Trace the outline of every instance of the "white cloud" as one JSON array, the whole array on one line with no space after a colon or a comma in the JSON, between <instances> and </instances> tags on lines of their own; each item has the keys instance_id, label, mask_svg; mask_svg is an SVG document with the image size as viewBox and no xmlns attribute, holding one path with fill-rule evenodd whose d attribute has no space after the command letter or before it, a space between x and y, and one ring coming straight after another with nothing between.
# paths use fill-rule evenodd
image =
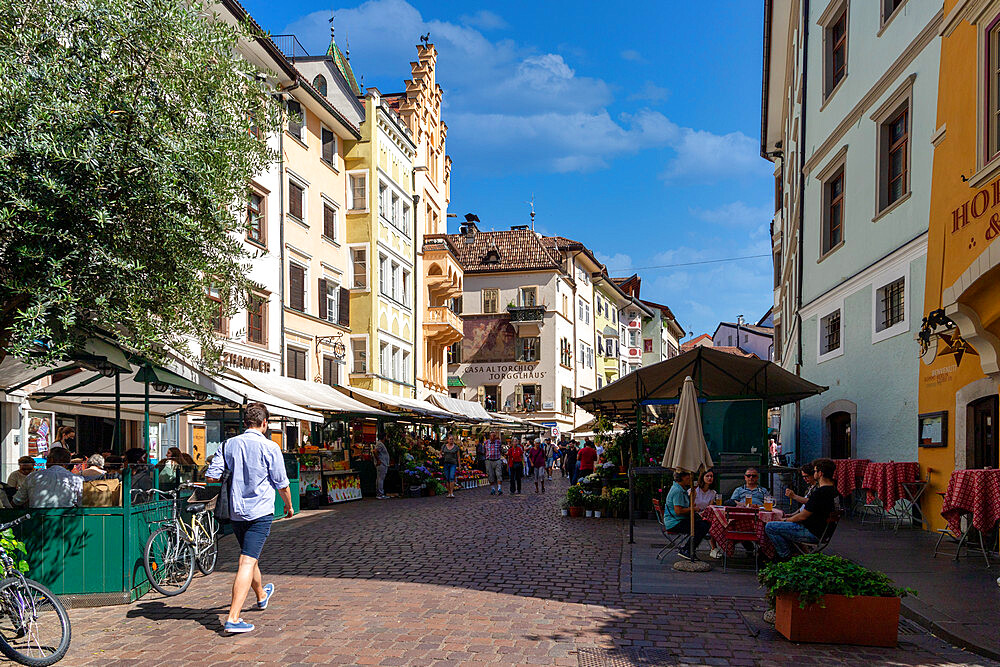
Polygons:
<instances>
[{"instance_id":1,"label":"white cloud","mask_svg":"<svg viewBox=\"0 0 1000 667\"><path fill-rule=\"evenodd\" d=\"M620 56L623 60L634 62L643 63L647 61L638 50L632 49L628 49L621 51Z\"/></svg>"},{"instance_id":2,"label":"white cloud","mask_svg":"<svg viewBox=\"0 0 1000 667\"><path fill-rule=\"evenodd\" d=\"M689 212L693 217L706 222L728 226L741 227L758 227L763 223L767 224L772 216L772 212L768 206L750 206L741 201L735 201L715 208L709 209L694 207L689 208Z\"/></svg>"},{"instance_id":3,"label":"white cloud","mask_svg":"<svg viewBox=\"0 0 1000 667\"><path fill-rule=\"evenodd\" d=\"M465 14L460 17L460 21L467 25L484 30L495 30L505 28L509 26L506 20L494 12L487 10L480 10L473 14Z\"/></svg>"},{"instance_id":4,"label":"white cloud","mask_svg":"<svg viewBox=\"0 0 1000 667\"><path fill-rule=\"evenodd\" d=\"M674 145L676 155L668 164L662 175L667 180L679 179L683 180L708 181L715 180L723 176L738 176L763 173L771 168L767 163L759 158L759 146L757 142L741 132L736 132L720 135L703 130L684 128L680 138Z\"/></svg>"},{"instance_id":5,"label":"white cloud","mask_svg":"<svg viewBox=\"0 0 1000 667\"><path fill-rule=\"evenodd\" d=\"M622 253L616 253L612 255L605 254L599 251L595 251L595 256L607 269L610 275L614 277L623 277L633 274L633 261L630 255Z\"/></svg>"},{"instance_id":6,"label":"white cloud","mask_svg":"<svg viewBox=\"0 0 1000 667\"><path fill-rule=\"evenodd\" d=\"M670 93L669 89L657 85L650 81L646 81L642 87L629 95L629 100L638 101L647 101L653 104L658 104L664 102L668 98Z\"/></svg>"}]
</instances>

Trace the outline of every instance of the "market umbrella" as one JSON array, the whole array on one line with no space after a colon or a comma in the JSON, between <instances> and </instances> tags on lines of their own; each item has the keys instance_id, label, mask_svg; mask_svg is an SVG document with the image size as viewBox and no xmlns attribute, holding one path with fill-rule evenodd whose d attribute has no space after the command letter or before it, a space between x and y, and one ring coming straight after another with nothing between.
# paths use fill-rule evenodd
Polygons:
<instances>
[{"instance_id":1,"label":"market umbrella","mask_svg":"<svg viewBox=\"0 0 1000 667\"><path fill-rule=\"evenodd\" d=\"M703 427L694 382L690 375L684 381L674 421L661 465L676 471L691 472L693 476L712 467L713 462L704 438ZM694 485L693 480L690 490L690 528L692 540L694 533ZM691 557L696 558L693 552Z\"/></svg>"}]
</instances>

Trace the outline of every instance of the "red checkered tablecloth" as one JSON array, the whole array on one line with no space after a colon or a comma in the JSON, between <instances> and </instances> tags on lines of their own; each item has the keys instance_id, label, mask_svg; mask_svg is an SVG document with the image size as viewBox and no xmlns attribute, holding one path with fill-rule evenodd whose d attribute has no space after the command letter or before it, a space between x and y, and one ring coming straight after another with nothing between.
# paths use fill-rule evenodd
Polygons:
<instances>
[{"instance_id":1,"label":"red checkered tablecloth","mask_svg":"<svg viewBox=\"0 0 1000 667\"><path fill-rule=\"evenodd\" d=\"M736 542L724 537L727 527L734 530L756 534L762 551L769 557L775 557L775 549L764 530L764 526L768 521L783 519L783 511L776 508L769 512L760 510L755 517L749 516L733 519L727 523L725 511L727 507L711 505L702 514L703 518L711 523L710 534L720 548L731 558L734 554Z\"/></svg>"},{"instance_id":2,"label":"red checkered tablecloth","mask_svg":"<svg viewBox=\"0 0 1000 667\"><path fill-rule=\"evenodd\" d=\"M836 471L835 475L836 485L839 494L843 496L849 496L858 486L860 481L863 477L869 463L869 459L835 459Z\"/></svg>"},{"instance_id":3,"label":"red checkered tablecloth","mask_svg":"<svg viewBox=\"0 0 1000 667\"><path fill-rule=\"evenodd\" d=\"M870 462L866 467L861 488L869 490L868 499L870 503L875 495L881 500L887 510L892 508L896 501L906 497L901 484L917 481L919 477L919 464L915 462Z\"/></svg>"},{"instance_id":4,"label":"red checkered tablecloth","mask_svg":"<svg viewBox=\"0 0 1000 667\"><path fill-rule=\"evenodd\" d=\"M949 528L957 534L961 532L961 517L967 514L972 516L972 524L978 531L989 531L1000 519L1000 469L970 469L957 470L952 473L944 499L941 514L947 520Z\"/></svg>"}]
</instances>

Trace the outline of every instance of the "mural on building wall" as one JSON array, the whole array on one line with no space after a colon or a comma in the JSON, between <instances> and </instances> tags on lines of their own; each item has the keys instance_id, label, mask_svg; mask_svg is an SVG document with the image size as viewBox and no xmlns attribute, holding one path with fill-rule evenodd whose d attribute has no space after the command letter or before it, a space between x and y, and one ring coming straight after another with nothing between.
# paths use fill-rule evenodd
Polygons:
<instances>
[{"instance_id":1,"label":"mural on building wall","mask_svg":"<svg viewBox=\"0 0 1000 667\"><path fill-rule=\"evenodd\" d=\"M462 362L480 362L513 361L515 357L515 351L516 333L506 318L492 317L466 317L463 324L464 336L462 347Z\"/></svg>"}]
</instances>

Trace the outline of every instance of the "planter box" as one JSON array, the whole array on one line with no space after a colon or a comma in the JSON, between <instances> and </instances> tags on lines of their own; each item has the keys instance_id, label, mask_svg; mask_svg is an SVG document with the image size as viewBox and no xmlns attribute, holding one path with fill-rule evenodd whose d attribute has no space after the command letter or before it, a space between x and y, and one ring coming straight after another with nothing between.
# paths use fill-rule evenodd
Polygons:
<instances>
[{"instance_id":1,"label":"planter box","mask_svg":"<svg viewBox=\"0 0 1000 667\"><path fill-rule=\"evenodd\" d=\"M790 641L799 642L862 645L893 647L897 645L900 604L900 597L875 597L859 596L851 598L839 595L823 595L824 608L814 603L801 610L797 594L786 593L777 595L775 623L776 630Z\"/></svg>"},{"instance_id":2,"label":"planter box","mask_svg":"<svg viewBox=\"0 0 1000 667\"><path fill-rule=\"evenodd\" d=\"M569 517L581 517L584 511L582 507L569 507Z\"/></svg>"}]
</instances>

